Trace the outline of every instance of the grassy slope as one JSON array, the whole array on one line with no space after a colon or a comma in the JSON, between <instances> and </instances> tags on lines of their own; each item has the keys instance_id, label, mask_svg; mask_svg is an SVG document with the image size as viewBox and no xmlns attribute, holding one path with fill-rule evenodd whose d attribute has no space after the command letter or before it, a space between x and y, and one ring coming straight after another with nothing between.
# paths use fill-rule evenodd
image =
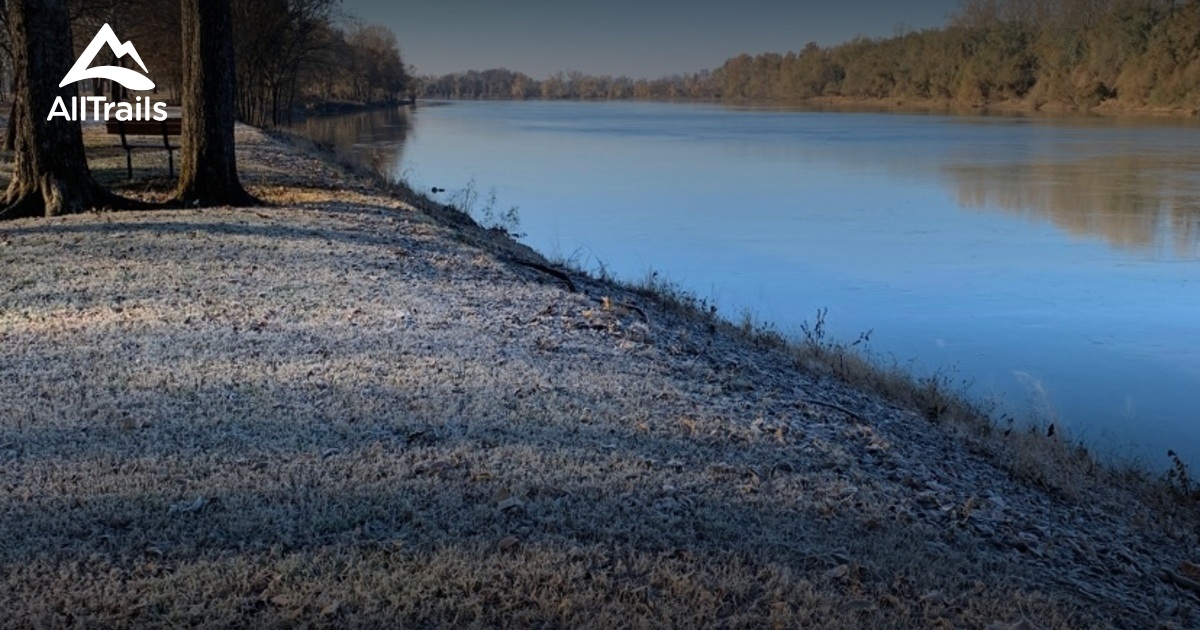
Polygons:
<instances>
[{"instance_id":1,"label":"grassy slope","mask_svg":"<svg viewBox=\"0 0 1200 630\"><path fill-rule=\"evenodd\" d=\"M1196 595L1159 579L1195 554L1195 528L1144 506L1146 497L1073 470L1074 493L1049 492L1024 481L987 446L798 363L785 348L758 346L728 325L667 308L620 287L584 280L582 293L569 293L547 276L500 260L521 248L474 228L434 218L317 158L248 130L240 130L244 177L272 207L94 215L0 224L0 597L6 611L1 625L293 625L495 624L595 626L723 625L976 627L1027 620L1046 627L1196 623ZM94 148L96 176L117 183L124 157ZM637 303L648 316L594 298Z\"/></svg>"}]
</instances>

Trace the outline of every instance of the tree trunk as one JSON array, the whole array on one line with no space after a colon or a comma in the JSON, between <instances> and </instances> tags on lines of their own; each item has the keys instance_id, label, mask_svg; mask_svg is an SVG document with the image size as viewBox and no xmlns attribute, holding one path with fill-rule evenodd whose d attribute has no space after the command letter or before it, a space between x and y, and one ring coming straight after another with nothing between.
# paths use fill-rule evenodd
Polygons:
<instances>
[{"instance_id":1,"label":"tree trunk","mask_svg":"<svg viewBox=\"0 0 1200 630\"><path fill-rule=\"evenodd\" d=\"M252 205L258 203L241 185L237 174L234 135L236 95L230 0L182 0L183 78L182 102L183 108L180 181L176 194L177 200L190 205Z\"/></svg>"},{"instance_id":2,"label":"tree trunk","mask_svg":"<svg viewBox=\"0 0 1200 630\"><path fill-rule=\"evenodd\" d=\"M3 149L7 151L11 151L15 150L16 134L16 97L13 93L9 114L9 117L7 121Z\"/></svg>"},{"instance_id":3,"label":"tree trunk","mask_svg":"<svg viewBox=\"0 0 1200 630\"><path fill-rule=\"evenodd\" d=\"M115 196L94 182L87 165L79 123L59 117L47 121L56 97L74 98L78 90L75 83L59 89L58 84L72 63L73 53L67 9L65 0L8 0L7 11L12 39L16 89L13 116L15 123L15 154L13 178L0 204L0 219L67 214L102 206L123 206L133 203Z\"/></svg>"}]
</instances>

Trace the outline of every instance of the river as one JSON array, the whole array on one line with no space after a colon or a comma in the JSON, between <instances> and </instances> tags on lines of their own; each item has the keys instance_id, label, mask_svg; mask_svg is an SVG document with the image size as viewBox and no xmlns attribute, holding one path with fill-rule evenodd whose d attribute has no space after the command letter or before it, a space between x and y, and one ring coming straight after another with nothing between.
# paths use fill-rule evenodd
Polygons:
<instances>
[{"instance_id":1,"label":"river","mask_svg":"<svg viewBox=\"0 0 1200 630\"><path fill-rule=\"evenodd\" d=\"M1190 119L862 113L727 107L709 104L533 102L460 102L310 119L300 130L422 190L447 189L433 198L460 204L473 195L475 216L496 220L516 206L522 240L547 255L634 282L654 272L714 304L737 322L747 314L793 337L824 308L833 337L850 342L870 330L869 353L924 375L941 374L1000 413L1040 423L1054 422L1074 438L1112 456L1162 468L1169 448L1193 463L1200 462L1200 122Z\"/></svg>"}]
</instances>

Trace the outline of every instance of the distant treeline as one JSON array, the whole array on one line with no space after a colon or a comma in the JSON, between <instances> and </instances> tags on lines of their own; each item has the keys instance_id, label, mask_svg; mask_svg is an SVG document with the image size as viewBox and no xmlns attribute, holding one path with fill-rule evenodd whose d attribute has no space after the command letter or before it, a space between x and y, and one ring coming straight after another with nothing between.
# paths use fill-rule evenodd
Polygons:
<instances>
[{"instance_id":1,"label":"distant treeline","mask_svg":"<svg viewBox=\"0 0 1200 630\"><path fill-rule=\"evenodd\" d=\"M420 94L427 98L474 99L700 99L791 102L827 98L922 101L974 104L1016 101L1035 107L1051 104L1087 109L1106 101L1131 106L1200 108L1200 0L965 0L944 27L919 31L898 28L898 35L884 39L861 38L827 48L810 42L799 53L746 55L730 58L719 69L650 80L562 72L540 81L518 72L501 69L420 78Z\"/></svg>"},{"instance_id":2,"label":"distant treeline","mask_svg":"<svg viewBox=\"0 0 1200 630\"><path fill-rule=\"evenodd\" d=\"M366 25L339 18L334 9L341 0L234 0L235 41L238 76L239 113L243 119L258 125L286 122L296 104L354 103L363 104L385 104L410 96L410 75L402 59L396 38L392 31L382 25Z\"/></svg>"},{"instance_id":3,"label":"distant treeline","mask_svg":"<svg viewBox=\"0 0 1200 630\"><path fill-rule=\"evenodd\" d=\"M382 104L413 96L409 70L403 63L395 36L387 27L363 24L339 12L340 0L232 0L239 119L257 125L280 124L289 120L294 110L302 106L329 103ZM101 25L108 22L122 41L133 41L156 83L156 91L170 100L177 99L182 80L180 0L69 0L72 30L77 55L88 44ZM13 75L7 25L0 32L0 69L7 80ZM100 80L85 88L123 98L121 86ZM108 63L130 65L130 59L103 59Z\"/></svg>"}]
</instances>

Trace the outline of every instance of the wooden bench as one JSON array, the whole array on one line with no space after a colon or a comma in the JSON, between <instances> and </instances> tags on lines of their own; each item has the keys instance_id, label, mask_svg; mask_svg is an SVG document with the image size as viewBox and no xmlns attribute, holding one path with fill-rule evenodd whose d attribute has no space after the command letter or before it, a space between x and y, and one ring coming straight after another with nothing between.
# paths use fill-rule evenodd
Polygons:
<instances>
[{"instance_id":1,"label":"wooden bench","mask_svg":"<svg viewBox=\"0 0 1200 630\"><path fill-rule=\"evenodd\" d=\"M173 152L180 147L170 144L169 136L181 136L181 118L169 118L162 121L126 121L108 120L106 126L108 134L120 135L121 141L121 147L126 151L128 177L132 180L132 150L145 148L149 149L160 148L159 144L130 144L128 136L153 136L163 138L161 147L168 151L169 176L174 176L173 159Z\"/></svg>"}]
</instances>

